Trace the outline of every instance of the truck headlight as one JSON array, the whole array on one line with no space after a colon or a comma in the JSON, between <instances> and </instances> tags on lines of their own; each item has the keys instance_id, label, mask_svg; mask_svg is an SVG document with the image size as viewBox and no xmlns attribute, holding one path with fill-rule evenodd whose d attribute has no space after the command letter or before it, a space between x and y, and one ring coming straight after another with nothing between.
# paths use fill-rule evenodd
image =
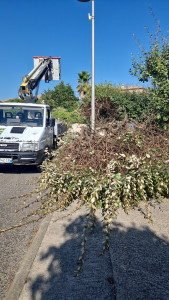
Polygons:
<instances>
[{"instance_id":1,"label":"truck headlight","mask_svg":"<svg viewBox=\"0 0 169 300\"><path fill-rule=\"evenodd\" d=\"M22 151L38 151L38 143L22 143L20 149Z\"/></svg>"}]
</instances>

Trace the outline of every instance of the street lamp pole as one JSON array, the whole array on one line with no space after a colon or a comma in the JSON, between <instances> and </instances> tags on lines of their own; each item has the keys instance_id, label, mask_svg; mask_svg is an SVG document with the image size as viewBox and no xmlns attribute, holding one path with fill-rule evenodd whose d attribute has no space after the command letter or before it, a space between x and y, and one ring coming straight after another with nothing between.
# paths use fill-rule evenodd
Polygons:
<instances>
[{"instance_id":1,"label":"street lamp pole","mask_svg":"<svg viewBox=\"0 0 169 300\"><path fill-rule=\"evenodd\" d=\"M94 19L94 0L92 0L92 17L91 15L92 21L92 93L91 110L91 127L94 132L95 126L95 39L94 41L95 35L94 37L95 32L94 28L95 24Z\"/></svg>"},{"instance_id":2,"label":"street lamp pole","mask_svg":"<svg viewBox=\"0 0 169 300\"><path fill-rule=\"evenodd\" d=\"M94 4L94 0L92 0L92 16L88 15L89 16L89 20L92 20L92 87L91 104L91 128L93 132L95 129L95 19ZM79 0L77 1L84 2L88 2L91 0Z\"/></svg>"}]
</instances>

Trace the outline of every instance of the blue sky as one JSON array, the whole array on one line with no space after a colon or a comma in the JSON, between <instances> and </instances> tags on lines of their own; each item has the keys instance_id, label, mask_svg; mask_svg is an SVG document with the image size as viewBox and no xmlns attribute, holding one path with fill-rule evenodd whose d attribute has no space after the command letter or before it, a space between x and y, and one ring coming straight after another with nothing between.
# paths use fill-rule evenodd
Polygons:
<instances>
[{"instance_id":1,"label":"blue sky","mask_svg":"<svg viewBox=\"0 0 169 300\"><path fill-rule=\"evenodd\" d=\"M91 13L91 2L83 3L76 0L28 0L0 0L0 62L1 66L0 71L0 100L17 97L19 87L22 82L22 77L30 72L33 67L33 56L61 56L61 78L65 83L70 83L74 91L76 91L78 72L85 70L91 73L91 21L88 20L88 13ZM95 0L95 78L96 84L101 82L110 81L114 84L137 85L137 78L130 75L129 70L132 64L131 53L137 54L139 50L132 35L135 34L145 48L148 48L148 37L143 26L148 26L151 32L155 32L155 24L147 5L151 6L156 17L160 22L163 33L167 33L169 25L168 17L169 7L169 0L131 0L127 1L123 0ZM40 84L39 95L44 89L53 88L57 81L46 84L42 80Z\"/></svg>"}]
</instances>

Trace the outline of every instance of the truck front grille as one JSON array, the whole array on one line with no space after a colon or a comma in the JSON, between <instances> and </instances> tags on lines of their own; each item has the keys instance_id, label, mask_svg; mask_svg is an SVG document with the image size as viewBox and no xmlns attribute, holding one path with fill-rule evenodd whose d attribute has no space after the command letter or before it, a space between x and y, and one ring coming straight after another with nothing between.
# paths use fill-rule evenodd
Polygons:
<instances>
[{"instance_id":1,"label":"truck front grille","mask_svg":"<svg viewBox=\"0 0 169 300\"><path fill-rule=\"evenodd\" d=\"M4 143L0 142L0 151L18 151L19 149L19 144L17 143Z\"/></svg>"}]
</instances>

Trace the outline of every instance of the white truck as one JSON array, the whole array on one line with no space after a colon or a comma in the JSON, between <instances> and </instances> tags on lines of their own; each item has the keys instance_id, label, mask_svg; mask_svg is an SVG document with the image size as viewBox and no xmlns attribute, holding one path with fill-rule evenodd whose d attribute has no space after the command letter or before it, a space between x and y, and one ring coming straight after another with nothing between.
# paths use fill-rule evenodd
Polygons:
<instances>
[{"instance_id":1,"label":"white truck","mask_svg":"<svg viewBox=\"0 0 169 300\"><path fill-rule=\"evenodd\" d=\"M34 69L28 75L24 77L23 82L19 90L19 95L24 101L24 103L4 102L0 102L0 164L29 165L39 165L43 160L46 148L50 149L55 147L56 140L56 136L65 131L65 127L60 123L56 122L54 118L51 118L51 114L49 105L36 103L39 84L41 79L45 79L45 81L56 80L60 79L60 58L34 57ZM35 96L32 95L32 90L36 88Z\"/></svg>"}]
</instances>

